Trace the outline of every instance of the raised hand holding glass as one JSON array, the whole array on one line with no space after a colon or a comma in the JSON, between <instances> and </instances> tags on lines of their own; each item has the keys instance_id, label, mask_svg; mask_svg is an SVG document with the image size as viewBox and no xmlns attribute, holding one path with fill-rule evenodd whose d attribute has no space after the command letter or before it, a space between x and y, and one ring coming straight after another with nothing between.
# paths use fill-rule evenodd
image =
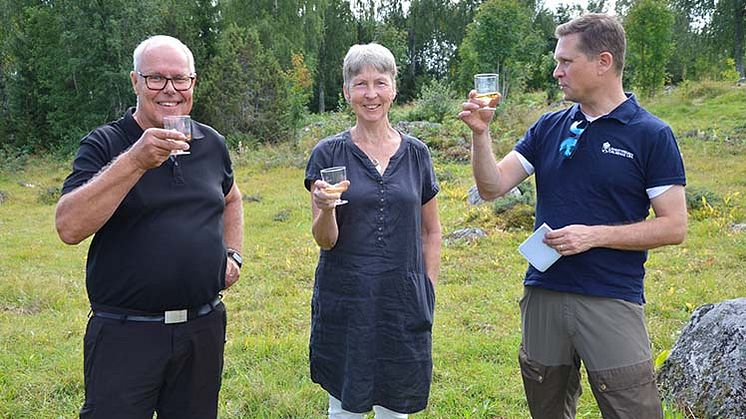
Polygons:
<instances>
[{"instance_id":1,"label":"raised hand holding glass","mask_svg":"<svg viewBox=\"0 0 746 419\"><path fill-rule=\"evenodd\" d=\"M485 106L481 107L480 110L494 110L497 108L487 106L492 99L499 97L499 76L495 73L486 73L482 74L475 74L474 79L476 93L476 97L484 102Z\"/></svg>"},{"instance_id":2,"label":"raised hand holding glass","mask_svg":"<svg viewBox=\"0 0 746 419\"><path fill-rule=\"evenodd\" d=\"M341 193L347 190L347 184L340 184L345 180L347 180L346 171L346 166L336 166L334 167L322 169L320 172L322 180L330 185L329 187L325 188L325 192L330 193ZM342 205L349 202L345 200L338 199L335 203L335 205Z\"/></svg>"},{"instance_id":3,"label":"raised hand holding glass","mask_svg":"<svg viewBox=\"0 0 746 419\"><path fill-rule=\"evenodd\" d=\"M191 141L192 137L191 126L191 120L190 116L186 115L179 115L177 116L165 116L163 119L163 123L164 129L170 130L174 130L180 132L186 136L186 140L187 142ZM171 152L171 155L187 155L191 153L188 151L180 150L175 150Z\"/></svg>"}]
</instances>

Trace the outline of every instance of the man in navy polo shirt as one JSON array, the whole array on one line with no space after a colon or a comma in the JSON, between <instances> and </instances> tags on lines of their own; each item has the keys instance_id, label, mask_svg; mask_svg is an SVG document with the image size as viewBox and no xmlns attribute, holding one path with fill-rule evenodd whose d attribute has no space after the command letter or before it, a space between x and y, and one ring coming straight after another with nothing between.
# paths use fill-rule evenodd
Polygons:
<instances>
[{"instance_id":1,"label":"man in navy polo shirt","mask_svg":"<svg viewBox=\"0 0 746 419\"><path fill-rule=\"evenodd\" d=\"M192 51L173 37L155 36L144 41L134 50L134 68L129 77L138 101L120 120L98 127L82 139L71 173L65 180L56 213L56 227L63 242L74 245L93 235L87 258L86 285L92 311L84 340L85 401L80 413L80 418L152 418L155 411L159 418L215 418L222 373L226 314L218 293L238 281L243 231L241 195L234 181L230 158L223 137L210 127L192 120L192 142L179 132L163 129L163 116L190 114L196 74ZM174 156L171 151L188 149L191 154Z\"/></svg>"},{"instance_id":2,"label":"man in navy polo shirt","mask_svg":"<svg viewBox=\"0 0 746 419\"><path fill-rule=\"evenodd\" d=\"M580 393L580 362L584 362L592 391L604 417L627 418L662 418L643 310L644 298L643 280L647 249L683 242L686 234L685 175L681 156L670 127L638 105L634 96L623 91L622 78L626 40L624 29L614 17L602 14L587 14L556 28L558 40L554 55L557 64L553 74L568 101L576 102L571 108L543 115L509 154L497 163L492 153L489 126L494 112L479 108L496 104L499 98L485 104L472 91L459 116L473 132L472 165L479 193L484 199L496 199L534 173L537 191L536 228L545 222L554 230L546 234L544 241L563 256L543 273L529 265L524 282L525 293L521 301L522 337L519 358L525 391L531 413L536 418L573 418ZM648 218L651 205L656 216Z\"/></svg>"}]
</instances>

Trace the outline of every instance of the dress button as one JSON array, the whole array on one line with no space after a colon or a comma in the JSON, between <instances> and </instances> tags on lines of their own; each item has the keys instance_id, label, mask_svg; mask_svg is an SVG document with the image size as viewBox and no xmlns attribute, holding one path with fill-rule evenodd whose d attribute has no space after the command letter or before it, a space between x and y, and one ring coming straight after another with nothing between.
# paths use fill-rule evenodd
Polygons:
<instances>
[{"instance_id":1,"label":"dress button","mask_svg":"<svg viewBox=\"0 0 746 419\"><path fill-rule=\"evenodd\" d=\"M379 180L379 184L381 184L382 186L383 182L382 180L381 180Z\"/></svg>"},{"instance_id":2,"label":"dress button","mask_svg":"<svg viewBox=\"0 0 746 419\"><path fill-rule=\"evenodd\" d=\"M382 221L384 220L384 217L380 216L382 217L379 217L379 220Z\"/></svg>"},{"instance_id":3,"label":"dress button","mask_svg":"<svg viewBox=\"0 0 746 419\"><path fill-rule=\"evenodd\" d=\"M379 236L378 239L378 241L382 241L383 238Z\"/></svg>"},{"instance_id":4,"label":"dress button","mask_svg":"<svg viewBox=\"0 0 746 419\"><path fill-rule=\"evenodd\" d=\"M378 227L378 231L382 231L382 227Z\"/></svg>"},{"instance_id":5,"label":"dress button","mask_svg":"<svg viewBox=\"0 0 746 419\"><path fill-rule=\"evenodd\" d=\"M384 198L382 198L381 197L380 202L384 202Z\"/></svg>"},{"instance_id":6,"label":"dress button","mask_svg":"<svg viewBox=\"0 0 746 419\"><path fill-rule=\"evenodd\" d=\"M600 387L601 390L604 391L608 388L607 387L605 384L601 384Z\"/></svg>"},{"instance_id":7,"label":"dress button","mask_svg":"<svg viewBox=\"0 0 746 419\"><path fill-rule=\"evenodd\" d=\"M384 192L383 188L382 190L381 188L380 193L383 194Z\"/></svg>"},{"instance_id":8,"label":"dress button","mask_svg":"<svg viewBox=\"0 0 746 419\"><path fill-rule=\"evenodd\" d=\"M380 211L383 212L384 210L383 206L382 208L381 206Z\"/></svg>"}]
</instances>

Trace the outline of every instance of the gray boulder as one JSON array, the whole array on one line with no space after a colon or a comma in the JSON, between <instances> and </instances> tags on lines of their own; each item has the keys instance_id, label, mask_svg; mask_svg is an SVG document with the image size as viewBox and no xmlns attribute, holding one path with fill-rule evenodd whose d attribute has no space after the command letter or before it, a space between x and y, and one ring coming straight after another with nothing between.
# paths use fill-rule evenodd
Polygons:
<instances>
[{"instance_id":1,"label":"gray boulder","mask_svg":"<svg viewBox=\"0 0 746 419\"><path fill-rule=\"evenodd\" d=\"M400 121L395 125L395 129L406 134L411 135L415 135L415 132L424 130L433 131L437 131L442 129L442 124L425 121Z\"/></svg>"},{"instance_id":2,"label":"gray boulder","mask_svg":"<svg viewBox=\"0 0 746 419\"><path fill-rule=\"evenodd\" d=\"M466 242L471 243L483 237L487 237L485 231L479 228L471 227L461 229L457 230L445 236L445 243L449 244L452 242L458 242L462 241Z\"/></svg>"},{"instance_id":3,"label":"gray boulder","mask_svg":"<svg viewBox=\"0 0 746 419\"><path fill-rule=\"evenodd\" d=\"M476 185L474 185L468 190L467 202L472 205L480 205L486 203L487 201L482 198L479 194Z\"/></svg>"},{"instance_id":4,"label":"gray boulder","mask_svg":"<svg viewBox=\"0 0 746 419\"><path fill-rule=\"evenodd\" d=\"M663 398L700 418L746 418L746 297L722 302L718 304L709 304L696 309L658 374L658 382Z\"/></svg>"},{"instance_id":5,"label":"gray boulder","mask_svg":"<svg viewBox=\"0 0 746 419\"><path fill-rule=\"evenodd\" d=\"M746 223L734 223L730 225L730 230L735 233L738 233L746 231Z\"/></svg>"},{"instance_id":6,"label":"gray boulder","mask_svg":"<svg viewBox=\"0 0 746 419\"><path fill-rule=\"evenodd\" d=\"M468 192L467 201L469 204L477 206L488 202L480 196L476 185L473 185ZM509 197L520 197L522 194L520 190L516 187L514 187L502 197L497 199L497 201L504 199L509 199Z\"/></svg>"}]
</instances>

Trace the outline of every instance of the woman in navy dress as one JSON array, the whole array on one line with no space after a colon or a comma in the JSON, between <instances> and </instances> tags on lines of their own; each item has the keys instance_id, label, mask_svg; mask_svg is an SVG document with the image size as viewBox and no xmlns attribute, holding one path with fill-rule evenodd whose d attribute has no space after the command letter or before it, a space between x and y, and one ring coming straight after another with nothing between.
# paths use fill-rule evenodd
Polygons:
<instances>
[{"instance_id":1,"label":"woman in navy dress","mask_svg":"<svg viewBox=\"0 0 746 419\"><path fill-rule=\"evenodd\" d=\"M436 197L439 190L427 145L415 138L396 131L389 122L388 112L396 96L396 63L390 51L377 43L352 46L345 57L343 68L345 98L356 114L356 124L350 129L320 141L314 148L306 169L305 185L312 195L313 237L321 249L316 273L312 302L312 322L310 342L311 378L330 394L329 418L359 418L372 409L376 418L404 418L425 408L428 400L432 374L431 337L434 307L434 286L439 272L441 234ZM330 185L320 180L320 169L344 165L347 169L346 191L340 194L325 189ZM334 202L340 197L349 203L336 206Z\"/></svg>"}]
</instances>

